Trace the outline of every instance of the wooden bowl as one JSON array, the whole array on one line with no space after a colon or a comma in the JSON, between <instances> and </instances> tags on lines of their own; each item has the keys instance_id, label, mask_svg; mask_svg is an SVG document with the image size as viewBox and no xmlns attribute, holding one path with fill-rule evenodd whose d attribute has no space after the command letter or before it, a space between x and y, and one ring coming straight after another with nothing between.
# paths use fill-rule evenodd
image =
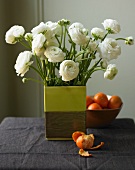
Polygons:
<instances>
[{"instance_id":1,"label":"wooden bowl","mask_svg":"<svg viewBox=\"0 0 135 170\"><path fill-rule=\"evenodd\" d=\"M86 110L86 128L99 128L108 126L117 116L122 108L123 103L120 108L115 109L111 109L95 110Z\"/></svg>"}]
</instances>

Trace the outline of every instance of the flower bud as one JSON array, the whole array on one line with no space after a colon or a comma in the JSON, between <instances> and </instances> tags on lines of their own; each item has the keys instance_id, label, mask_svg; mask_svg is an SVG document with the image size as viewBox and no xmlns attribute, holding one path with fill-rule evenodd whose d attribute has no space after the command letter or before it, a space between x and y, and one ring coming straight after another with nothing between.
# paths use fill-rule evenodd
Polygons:
<instances>
[{"instance_id":1,"label":"flower bud","mask_svg":"<svg viewBox=\"0 0 135 170\"><path fill-rule=\"evenodd\" d=\"M134 44L134 40L132 36L130 36L126 38L125 43L125 44L129 45L133 45Z\"/></svg>"},{"instance_id":2,"label":"flower bud","mask_svg":"<svg viewBox=\"0 0 135 170\"><path fill-rule=\"evenodd\" d=\"M65 19L60 19L62 20L58 21L58 24L62 26L65 25L70 25L70 21Z\"/></svg>"},{"instance_id":3,"label":"flower bud","mask_svg":"<svg viewBox=\"0 0 135 170\"><path fill-rule=\"evenodd\" d=\"M24 83L26 83L27 79L28 78L23 78L22 81Z\"/></svg>"},{"instance_id":4,"label":"flower bud","mask_svg":"<svg viewBox=\"0 0 135 170\"><path fill-rule=\"evenodd\" d=\"M115 64L109 64L107 67L106 72L104 74L104 78L106 79L110 79L111 80L117 75L118 71L118 69L117 69Z\"/></svg>"},{"instance_id":5,"label":"flower bud","mask_svg":"<svg viewBox=\"0 0 135 170\"><path fill-rule=\"evenodd\" d=\"M33 39L32 33L26 33L24 37L26 41L28 41Z\"/></svg>"}]
</instances>

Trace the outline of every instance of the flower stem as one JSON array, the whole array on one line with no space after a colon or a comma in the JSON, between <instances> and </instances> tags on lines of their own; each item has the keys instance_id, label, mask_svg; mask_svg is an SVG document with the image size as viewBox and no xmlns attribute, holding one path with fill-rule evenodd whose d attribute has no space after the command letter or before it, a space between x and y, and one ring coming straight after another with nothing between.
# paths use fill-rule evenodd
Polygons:
<instances>
[{"instance_id":1,"label":"flower stem","mask_svg":"<svg viewBox=\"0 0 135 170\"><path fill-rule=\"evenodd\" d=\"M125 41L127 39L123 38L117 38L114 40L124 40Z\"/></svg>"},{"instance_id":2,"label":"flower stem","mask_svg":"<svg viewBox=\"0 0 135 170\"><path fill-rule=\"evenodd\" d=\"M39 83L43 85L45 85L43 81L41 81L31 78L25 78L25 81L30 81L28 80L33 81L35 81L33 82Z\"/></svg>"},{"instance_id":3,"label":"flower stem","mask_svg":"<svg viewBox=\"0 0 135 170\"><path fill-rule=\"evenodd\" d=\"M64 36L64 41L63 48L65 49L66 40L66 36L67 26L65 24Z\"/></svg>"},{"instance_id":4,"label":"flower stem","mask_svg":"<svg viewBox=\"0 0 135 170\"><path fill-rule=\"evenodd\" d=\"M42 60L42 63L44 75L44 79L46 79L47 72L46 71L46 67L45 60Z\"/></svg>"},{"instance_id":5,"label":"flower stem","mask_svg":"<svg viewBox=\"0 0 135 170\"><path fill-rule=\"evenodd\" d=\"M43 81L44 79L44 78L40 71L38 69L31 65L30 68L31 68L39 74L42 79Z\"/></svg>"},{"instance_id":6,"label":"flower stem","mask_svg":"<svg viewBox=\"0 0 135 170\"><path fill-rule=\"evenodd\" d=\"M42 79L45 79L44 70L42 70L42 67L40 62L37 56L36 55L35 53L37 67L41 75L42 75Z\"/></svg>"},{"instance_id":7,"label":"flower stem","mask_svg":"<svg viewBox=\"0 0 135 170\"><path fill-rule=\"evenodd\" d=\"M80 51L75 57L76 58L81 55L85 53L87 51L82 50L84 51Z\"/></svg>"},{"instance_id":8,"label":"flower stem","mask_svg":"<svg viewBox=\"0 0 135 170\"><path fill-rule=\"evenodd\" d=\"M102 59L101 57L93 66L87 73L86 71L86 77L84 81L84 84L86 84L91 75L94 71L95 69L98 65Z\"/></svg>"},{"instance_id":9,"label":"flower stem","mask_svg":"<svg viewBox=\"0 0 135 170\"><path fill-rule=\"evenodd\" d=\"M61 26L61 39L60 43L62 44L63 36L63 26Z\"/></svg>"},{"instance_id":10,"label":"flower stem","mask_svg":"<svg viewBox=\"0 0 135 170\"><path fill-rule=\"evenodd\" d=\"M59 48L61 48L61 44L58 37L57 36L56 34L55 37L59 45Z\"/></svg>"},{"instance_id":11,"label":"flower stem","mask_svg":"<svg viewBox=\"0 0 135 170\"><path fill-rule=\"evenodd\" d=\"M101 42L104 41L104 40L107 36L109 33L108 31L103 38L102 40L101 38Z\"/></svg>"},{"instance_id":12,"label":"flower stem","mask_svg":"<svg viewBox=\"0 0 135 170\"><path fill-rule=\"evenodd\" d=\"M31 47L27 45L21 41L20 40L20 44L30 50L31 50Z\"/></svg>"}]
</instances>

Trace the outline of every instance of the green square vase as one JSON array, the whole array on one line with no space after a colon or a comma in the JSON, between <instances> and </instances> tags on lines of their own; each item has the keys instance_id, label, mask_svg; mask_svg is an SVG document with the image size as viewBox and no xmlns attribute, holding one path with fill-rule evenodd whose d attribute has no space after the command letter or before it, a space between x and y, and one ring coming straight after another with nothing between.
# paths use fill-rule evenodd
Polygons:
<instances>
[{"instance_id":1,"label":"green square vase","mask_svg":"<svg viewBox=\"0 0 135 170\"><path fill-rule=\"evenodd\" d=\"M86 120L86 86L50 86L45 86L44 89L44 102L45 122L46 139L51 140L71 140L72 138L72 133L75 131L81 131L85 132L86 126L85 124Z\"/></svg>"}]
</instances>

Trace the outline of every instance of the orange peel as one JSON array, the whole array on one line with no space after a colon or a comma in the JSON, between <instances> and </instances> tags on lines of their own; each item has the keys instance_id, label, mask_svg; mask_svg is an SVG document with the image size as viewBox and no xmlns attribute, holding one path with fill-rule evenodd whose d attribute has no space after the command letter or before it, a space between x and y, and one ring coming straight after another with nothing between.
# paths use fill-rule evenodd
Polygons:
<instances>
[{"instance_id":1,"label":"orange peel","mask_svg":"<svg viewBox=\"0 0 135 170\"><path fill-rule=\"evenodd\" d=\"M72 134L72 138L74 141L75 143L77 139L79 136L86 134L85 133L80 131L79 131L77 131Z\"/></svg>"},{"instance_id":2,"label":"orange peel","mask_svg":"<svg viewBox=\"0 0 135 170\"><path fill-rule=\"evenodd\" d=\"M95 150L101 148L104 144L104 142L101 142L100 144L94 147L90 148L90 150Z\"/></svg>"},{"instance_id":3,"label":"orange peel","mask_svg":"<svg viewBox=\"0 0 135 170\"><path fill-rule=\"evenodd\" d=\"M86 157L89 157L93 155L91 154L89 154L88 151L86 151L82 149L79 150L79 155Z\"/></svg>"}]
</instances>

